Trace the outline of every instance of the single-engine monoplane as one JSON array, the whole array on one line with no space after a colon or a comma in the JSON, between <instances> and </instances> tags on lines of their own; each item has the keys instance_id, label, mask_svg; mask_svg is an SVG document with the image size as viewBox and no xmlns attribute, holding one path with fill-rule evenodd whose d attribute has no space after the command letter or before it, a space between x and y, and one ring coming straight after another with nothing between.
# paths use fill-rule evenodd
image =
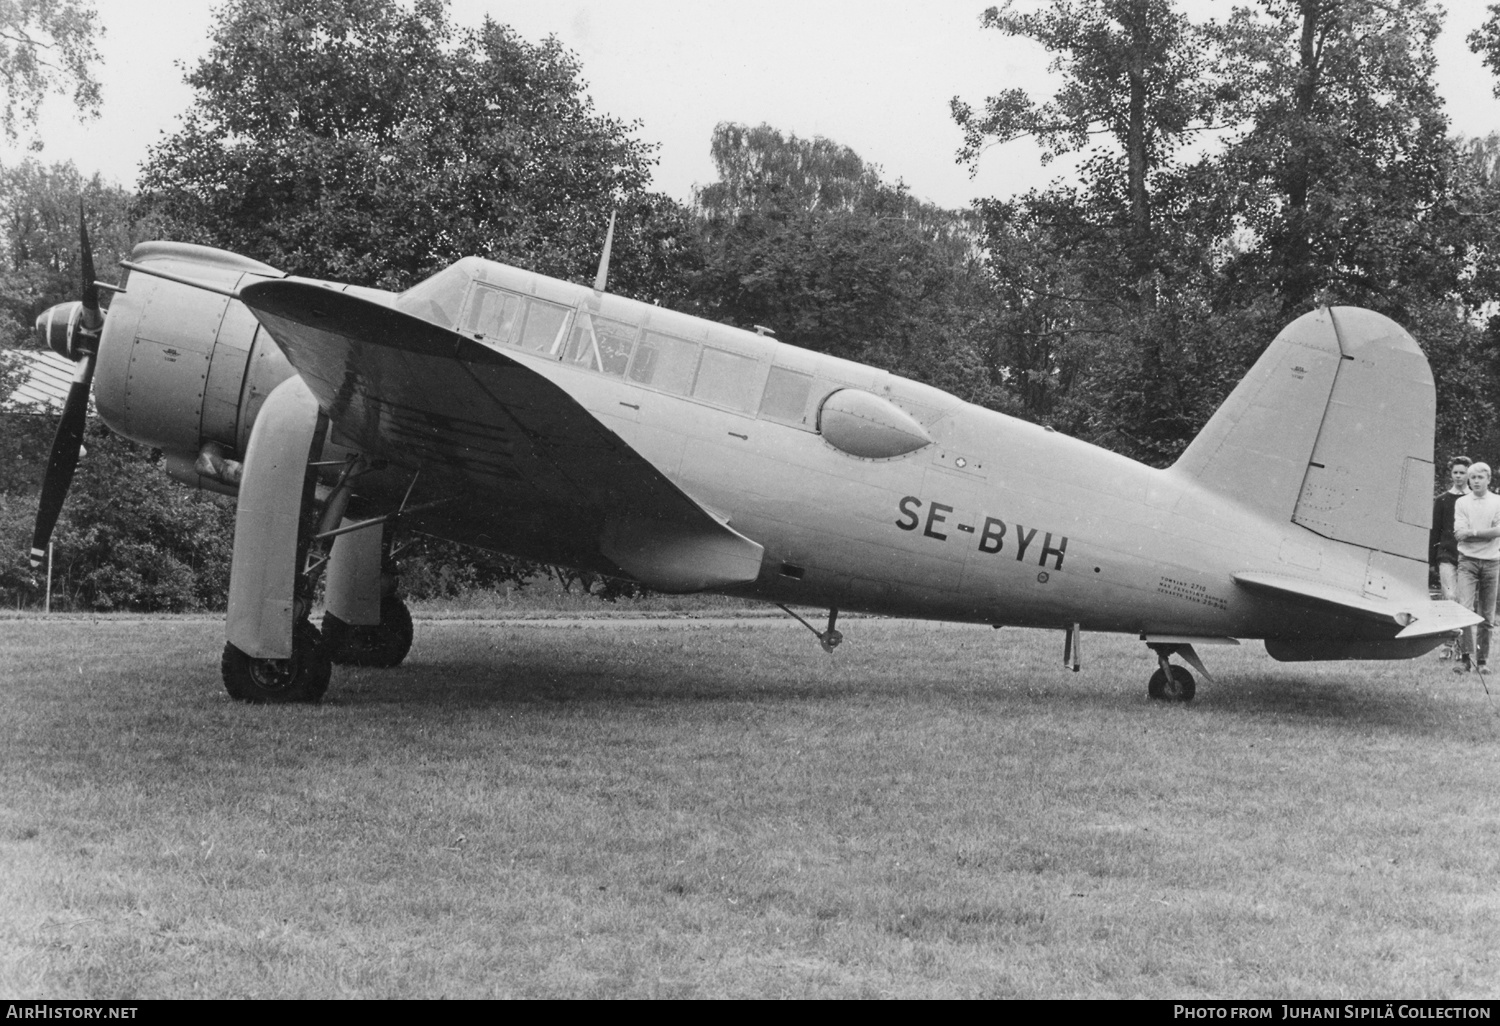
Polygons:
<instances>
[{"instance_id":1,"label":"single-engine monoplane","mask_svg":"<svg viewBox=\"0 0 1500 1026\"><path fill-rule=\"evenodd\" d=\"M1136 633L1157 659L1147 690L1153 698L1190 700L1197 684L1175 655L1205 674L1199 647L1260 638L1276 660L1414 658L1480 618L1454 603L1429 599L1426 560L1433 477L1434 380L1419 345L1386 316L1351 307L1316 309L1284 329L1174 465L1160 470L886 372L607 292L608 244L593 288L470 257L399 294L296 277L232 252L161 240L137 245L105 311L85 238L83 298L42 314L39 335L78 366L45 480L31 556L43 555L77 462L91 382L99 414L114 431L165 452L168 473L189 486L238 496L222 679L232 697L256 702L319 701L335 662L393 666L408 654L413 628L395 582L397 537L416 531L541 561L627 578L659 592L717 592L830 612L818 638L831 652L839 610L1065 631L1064 659L1076 670L1084 631ZM321 630L310 622L319 575L326 585Z\"/></svg>"}]
</instances>

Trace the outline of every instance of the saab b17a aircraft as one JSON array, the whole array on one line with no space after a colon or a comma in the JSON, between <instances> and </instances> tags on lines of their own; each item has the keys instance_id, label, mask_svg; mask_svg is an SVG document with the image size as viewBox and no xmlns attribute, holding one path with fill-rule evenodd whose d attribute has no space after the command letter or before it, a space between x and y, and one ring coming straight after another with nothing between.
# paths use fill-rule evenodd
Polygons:
<instances>
[{"instance_id":1,"label":"saab b17a aircraft","mask_svg":"<svg viewBox=\"0 0 1500 1026\"><path fill-rule=\"evenodd\" d=\"M399 294L294 277L253 259L190 244L145 242L123 264L131 272L104 314L87 260L83 299L45 312L37 329L78 366L46 481L32 555L43 553L74 467L95 363L97 411L114 431L165 452L169 473L189 485L239 496L222 678L230 695L251 702L317 702L329 684L331 662L396 665L411 645L411 619L395 592L393 549L398 532L420 532L536 560L627 578L662 592L711 591L830 611L819 640L832 651L839 611L1064 630L1064 659L1076 670L1083 631L1136 633L1155 656L1151 697L1190 700L1196 683L1175 655L1205 674L1198 647L1260 638L1276 660L1415 658L1480 619L1456 604L1428 599L1426 558L1433 477L1434 378L1417 343L1388 318L1357 308L1318 309L1286 327L1174 466L1162 471L893 374L607 293L607 253L593 288L470 257ZM321 632L308 621L317 577L327 577Z\"/></svg>"}]
</instances>

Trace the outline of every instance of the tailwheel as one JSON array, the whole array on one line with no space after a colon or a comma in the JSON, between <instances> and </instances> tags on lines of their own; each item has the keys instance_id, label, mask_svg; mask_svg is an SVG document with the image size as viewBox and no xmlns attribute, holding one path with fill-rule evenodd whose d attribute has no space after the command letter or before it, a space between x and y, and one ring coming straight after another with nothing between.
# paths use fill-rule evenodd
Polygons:
<instances>
[{"instance_id":1,"label":"tailwheel","mask_svg":"<svg viewBox=\"0 0 1500 1026\"><path fill-rule=\"evenodd\" d=\"M293 654L287 659L258 658L249 656L232 644L225 644L221 667L225 689L232 698L248 703L265 704L318 703L329 686L331 667L328 650L319 631L306 620L301 620L293 627Z\"/></svg>"},{"instance_id":2,"label":"tailwheel","mask_svg":"<svg viewBox=\"0 0 1500 1026\"><path fill-rule=\"evenodd\" d=\"M325 612L322 622L322 632L331 660L340 665L379 667L393 667L399 665L408 653L413 641L413 622L408 608L400 598L388 596L381 601L380 623L376 625L351 625L330 612Z\"/></svg>"},{"instance_id":3,"label":"tailwheel","mask_svg":"<svg viewBox=\"0 0 1500 1026\"><path fill-rule=\"evenodd\" d=\"M1148 682L1148 694L1151 699L1163 701L1189 702L1194 698L1196 690L1195 678L1185 667L1164 663L1162 667L1153 673Z\"/></svg>"}]
</instances>

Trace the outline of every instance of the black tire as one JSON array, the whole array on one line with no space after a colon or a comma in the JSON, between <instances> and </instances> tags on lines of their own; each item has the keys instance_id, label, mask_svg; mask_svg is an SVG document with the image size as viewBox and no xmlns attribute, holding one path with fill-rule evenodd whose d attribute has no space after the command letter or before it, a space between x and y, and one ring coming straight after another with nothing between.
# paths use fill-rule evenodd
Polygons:
<instances>
[{"instance_id":1,"label":"black tire","mask_svg":"<svg viewBox=\"0 0 1500 1026\"><path fill-rule=\"evenodd\" d=\"M342 665L374 667L394 667L402 662L411 648L414 633L411 615L405 603L397 597L389 596L381 600L381 624L372 626L351 625L326 611L323 618L323 636L333 662Z\"/></svg>"},{"instance_id":2,"label":"black tire","mask_svg":"<svg viewBox=\"0 0 1500 1026\"><path fill-rule=\"evenodd\" d=\"M1171 682L1160 668L1154 672L1148 683L1148 694L1151 699L1162 701L1189 702L1195 697L1196 687L1195 680L1189 671L1181 666L1171 665Z\"/></svg>"},{"instance_id":3,"label":"black tire","mask_svg":"<svg viewBox=\"0 0 1500 1026\"><path fill-rule=\"evenodd\" d=\"M221 665L225 689L233 699L256 704L319 703L329 686L332 665L320 632L304 619L294 627L292 656L288 659L267 659L250 657L233 645L226 643Z\"/></svg>"}]
</instances>

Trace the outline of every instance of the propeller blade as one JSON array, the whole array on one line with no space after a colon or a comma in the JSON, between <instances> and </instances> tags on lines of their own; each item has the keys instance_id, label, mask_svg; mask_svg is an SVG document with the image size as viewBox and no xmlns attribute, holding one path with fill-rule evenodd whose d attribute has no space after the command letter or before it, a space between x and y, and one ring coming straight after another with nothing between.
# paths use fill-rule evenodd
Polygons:
<instances>
[{"instance_id":1,"label":"propeller blade","mask_svg":"<svg viewBox=\"0 0 1500 1026\"><path fill-rule=\"evenodd\" d=\"M51 339L52 311L45 314L46 328L38 320L38 331L49 336L51 342L61 342L65 354L76 358L77 368L60 418L42 488L30 555L30 565L35 571L45 559L47 547L59 516L79 459L86 422L90 390L103 318L82 201L80 196L80 251L82 274L82 301L76 325L70 317L62 339Z\"/></svg>"},{"instance_id":2,"label":"propeller blade","mask_svg":"<svg viewBox=\"0 0 1500 1026\"><path fill-rule=\"evenodd\" d=\"M80 358L56 433L41 493L30 555L31 569L37 569L45 559L47 546L59 516L78 462L84 433L94 361L93 353L86 353Z\"/></svg>"}]
</instances>

